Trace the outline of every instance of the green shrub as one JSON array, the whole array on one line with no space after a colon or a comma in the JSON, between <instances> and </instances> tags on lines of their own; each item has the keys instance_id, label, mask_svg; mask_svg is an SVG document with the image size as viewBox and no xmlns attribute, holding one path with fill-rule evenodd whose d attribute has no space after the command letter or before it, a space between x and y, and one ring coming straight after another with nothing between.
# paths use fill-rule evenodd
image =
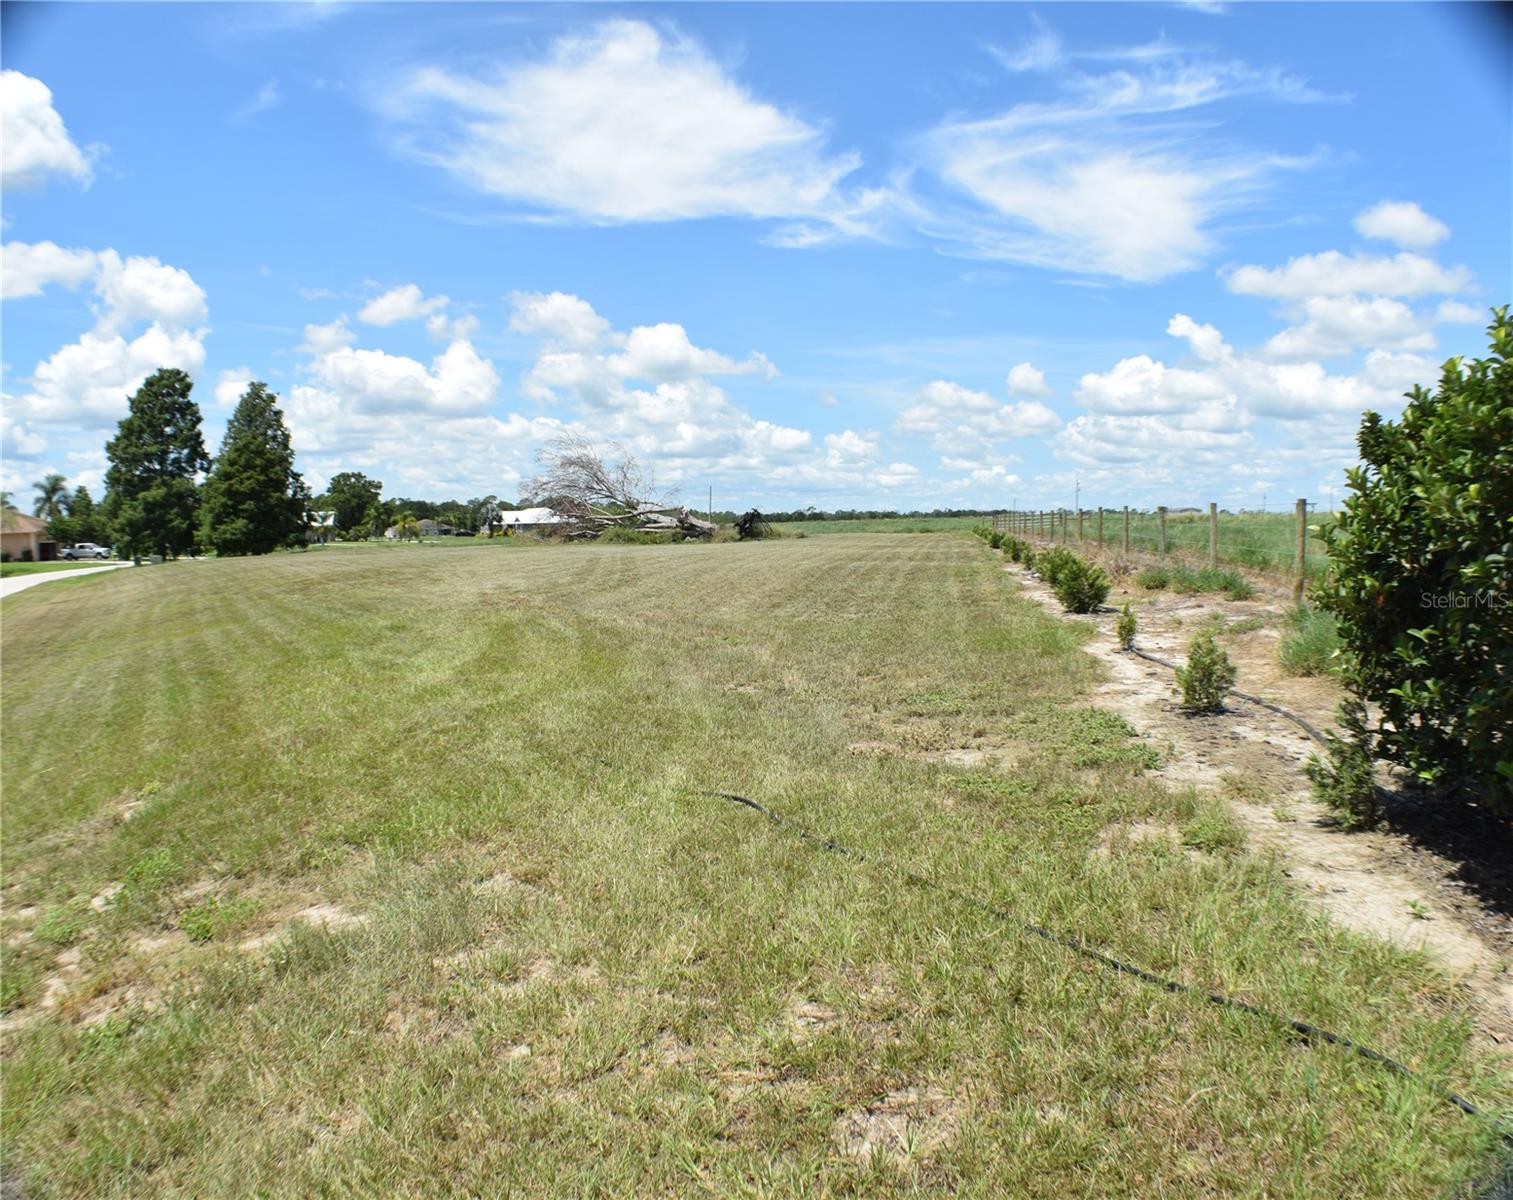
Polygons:
<instances>
[{"instance_id":1,"label":"green shrub","mask_svg":"<svg viewBox=\"0 0 1513 1200\"><path fill-rule=\"evenodd\" d=\"M1372 739L1367 727L1366 709L1359 699L1351 698L1341 704L1337 718L1342 733L1325 732L1326 756L1312 755L1304 769L1313 786L1316 797L1337 814L1345 827L1353 829L1368 828L1379 823L1382 813L1378 792L1375 787L1373 761L1370 747Z\"/></svg>"},{"instance_id":2,"label":"green shrub","mask_svg":"<svg viewBox=\"0 0 1513 1200\"><path fill-rule=\"evenodd\" d=\"M1128 600L1124 605L1116 621L1116 635L1121 648L1127 650L1133 649L1135 639L1137 631L1137 621Z\"/></svg>"},{"instance_id":3,"label":"green shrub","mask_svg":"<svg viewBox=\"0 0 1513 1200\"><path fill-rule=\"evenodd\" d=\"M989 544L992 549L997 550L1002 548L1004 535L1002 532L994 531L989 535Z\"/></svg>"},{"instance_id":4,"label":"green shrub","mask_svg":"<svg viewBox=\"0 0 1513 1200\"><path fill-rule=\"evenodd\" d=\"M1221 711L1225 697L1235 682L1237 672L1226 653L1217 643L1211 633L1203 633L1194 638L1189 649L1187 665L1177 669L1176 675L1182 698L1181 708L1190 713L1208 713Z\"/></svg>"},{"instance_id":5,"label":"green shrub","mask_svg":"<svg viewBox=\"0 0 1513 1200\"><path fill-rule=\"evenodd\" d=\"M1026 543L1023 549L1021 557L1021 562L1027 569L1036 570L1038 563L1038 551L1033 545Z\"/></svg>"},{"instance_id":6,"label":"green shrub","mask_svg":"<svg viewBox=\"0 0 1513 1200\"><path fill-rule=\"evenodd\" d=\"M1398 422L1366 412L1357 435L1362 466L1346 471L1350 494L1338 519L1320 531L1331 558L1331 572L1314 590L1315 604L1336 616L1347 662L1344 676L1351 691L1377 709L1365 752L1400 764L1430 786L1465 785L1491 807L1513 813L1513 742L1508 717L1513 708L1513 560L1513 362L1513 324L1506 306L1495 310L1489 330L1492 354L1483 360L1448 360L1434 394L1416 386Z\"/></svg>"},{"instance_id":7,"label":"green shrub","mask_svg":"<svg viewBox=\"0 0 1513 1200\"><path fill-rule=\"evenodd\" d=\"M1036 572L1045 582L1054 588L1061 573L1078 560L1068 549L1058 547L1041 551L1036 558Z\"/></svg>"},{"instance_id":8,"label":"green shrub","mask_svg":"<svg viewBox=\"0 0 1513 1200\"><path fill-rule=\"evenodd\" d=\"M1304 606L1291 610L1286 619L1286 628L1278 646L1278 660L1285 673L1297 676L1318 675L1337 668L1340 664L1341 644L1337 620L1330 612Z\"/></svg>"},{"instance_id":9,"label":"green shrub","mask_svg":"<svg viewBox=\"0 0 1513 1200\"><path fill-rule=\"evenodd\" d=\"M1080 614L1091 613L1106 600L1112 585L1106 573L1099 567L1074 556L1069 556L1069 560L1059 568L1056 579L1052 586L1058 599L1067 611Z\"/></svg>"},{"instance_id":10,"label":"green shrub","mask_svg":"<svg viewBox=\"0 0 1513 1200\"><path fill-rule=\"evenodd\" d=\"M1135 578L1138 585L1148 590L1159 590L1167 588L1171 582L1171 574L1166 568L1147 568L1140 571Z\"/></svg>"}]
</instances>

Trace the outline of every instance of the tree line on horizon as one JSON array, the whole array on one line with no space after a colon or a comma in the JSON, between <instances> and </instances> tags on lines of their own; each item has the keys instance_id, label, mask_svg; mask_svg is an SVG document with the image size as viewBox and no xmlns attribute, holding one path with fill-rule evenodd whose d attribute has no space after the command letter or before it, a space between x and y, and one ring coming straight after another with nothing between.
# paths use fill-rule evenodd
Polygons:
<instances>
[{"instance_id":1,"label":"tree line on horizon","mask_svg":"<svg viewBox=\"0 0 1513 1200\"><path fill-rule=\"evenodd\" d=\"M129 400L128 411L106 448L105 496L97 501L83 484L70 490L65 476L52 472L35 484L34 515L47 522L49 536L63 545L87 541L114 545L123 557L157 554L165 559L209 549L220 555L256 555L307 543L316 514L332 514L331 532L351 541L376 537L392 526L418 536L420 520L431 519L471 531L488 527L500 512L523 507L492 495L465 500L382 499L382 483L354 470L334 475L324 493L313 495L294 465L294 449L276 397L261 380L250 383L229 420L218 456L210 457L203 442L201 409L192 398L193 381L181 369L163 368L150 375Z\"/></svg>"},{"instance_id":2,"label":"tree line on horizon","mask_svg":"<svg viewBox=\"0 0 1513 1200\"><path fill-rule=\"evenodd\" d=\"M114 545L124 557L157 554L166 559L210 549L220 555L255 555L304 544L313 536L366 541L396 527L402 536L419 536L419 521L432 520L470 533L490 529L500 513L530 506L529 497L513 503L494 495L437 501L408 497L382 498L383 483L355 470L333 475L323 493L314 496L294 466L294 449L276 397L261 380L250 383L230 419L218 455L211 457L204 446L201 414L188 373L164 367L148 377L129 400L128 411L106 448L107 464L104 498L97 500L82 483L70 490L65 476L52 472L35 484L34 515L46 521L49 536L61 544L92 542ZM763 514L777 522L970 516L982 514L976 509L893 510L808 508ZM734 523L738 512L710 513L713 518Z\"/></svg>"}]
</instances>

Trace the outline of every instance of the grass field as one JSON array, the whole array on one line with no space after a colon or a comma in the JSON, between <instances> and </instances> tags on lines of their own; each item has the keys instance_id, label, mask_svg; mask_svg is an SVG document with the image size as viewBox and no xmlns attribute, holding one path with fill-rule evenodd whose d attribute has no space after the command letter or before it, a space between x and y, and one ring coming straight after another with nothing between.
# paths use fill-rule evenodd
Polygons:
<instances>
[{"instance_id":1,"label":"grass field","mask_svg":"<svg viewBox=\"0 0 1513 1200\"><path fill-rule=\"evenodd\" d=\"M637 547L511 547L509 554L315 553L161 567L21 593L4 601L4 1162L31 1196L1388 1196L1439 1197L1489 1168L1493 1135L1421 1088L1329 1047L1307 1048L1264 1023L1107 972L970 908L817 849L702 791L739 790L851 845L1160 971L1338 1028L1499 1109L1513 1093L1474 1047L1463 998L1422 959L1344 933L1307 908L1274 862L1251 855L1218 802L1160 786L1121 720L1080 705L1096 669L1075 628L1020 600L978 539L948 535ZM951 765L961 749L996 749L1000 766Z\"/></svg>"}]
</instances>

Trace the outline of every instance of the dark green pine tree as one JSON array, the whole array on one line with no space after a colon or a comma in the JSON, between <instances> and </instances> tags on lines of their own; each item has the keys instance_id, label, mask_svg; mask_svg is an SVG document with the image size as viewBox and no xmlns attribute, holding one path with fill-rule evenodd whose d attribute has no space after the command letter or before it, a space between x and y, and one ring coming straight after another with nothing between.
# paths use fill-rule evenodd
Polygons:
<instances>
[{"instance_id":1,"label":"dark green pine tree","mask_svg":"<svg viewBox=\"0 0 1513 1200\"><path fill-rule=\"evenodd\" d=\"M200 497L195 476L210 466L201 435L201 412L191 397L192 381L184 371L164 367L148 377L130 401L129 413L119 424L117 436L107 444L107 509L119 550L128 555L156 552L167 558L195 548Z\"/></svg>"},{"instance_id":2,"label":"dark green pine tree","mask_svg":"<svg viewBox=\"0 0 1513 1200\"><path fill-rule=\"evenodd\" d=\"M305 530L307 491L300 475L294 469L294 450L275 397L262 382L251 382L230 420L220 452L204 485L204 525L206 542L222 555L264 554L297 541Z\"/></svg>"}]
</instances>

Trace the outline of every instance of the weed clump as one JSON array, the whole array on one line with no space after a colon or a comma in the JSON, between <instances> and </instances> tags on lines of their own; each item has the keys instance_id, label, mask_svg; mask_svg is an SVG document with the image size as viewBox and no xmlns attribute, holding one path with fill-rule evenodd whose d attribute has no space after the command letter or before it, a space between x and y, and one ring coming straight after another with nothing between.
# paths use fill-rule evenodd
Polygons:
<instances>
[{"instance_id":1,"label":"weed clump","mask_svg":"<svg viewBox=\"0 0 1513 1200\"><path fill-rule=\"evenodd\" d=\"M1217 712L1222 709L1224 699L1236 680L1237 672L1224 650L1218 644L1211 633L1203 633L1194 638L1189 650L1187 665L1177 669L1176 675L1182 698L1180 708L1189 713L1196 714Z\"/></svg>"},{"instance_id":2,"label":"weed clump","mask_svg":"<svg viewBox=\"0 0 1513 1200\"><path fill-rule=\"evenodd\" d=\"M1278 647L1278 660L1284 671L1295 676L1313 676L1337 669L1342 646L1337 617L1326 611L1300 606L1289 613L1286 620L1287 626Z\"/></svg>"},{"instance_id":3,"label":"weed clump","mask_svg":"<svg viewBox=\"0 0 1513 1200\"><path fill-rule=\"evenodd\" d=\"M1148 568L1140 571L1136 577L1136 582L1143 588L1147 590L1161 590L1167 588L1171 581L1170 572L1164 568Z\"/></svg>"}]
</instances>

